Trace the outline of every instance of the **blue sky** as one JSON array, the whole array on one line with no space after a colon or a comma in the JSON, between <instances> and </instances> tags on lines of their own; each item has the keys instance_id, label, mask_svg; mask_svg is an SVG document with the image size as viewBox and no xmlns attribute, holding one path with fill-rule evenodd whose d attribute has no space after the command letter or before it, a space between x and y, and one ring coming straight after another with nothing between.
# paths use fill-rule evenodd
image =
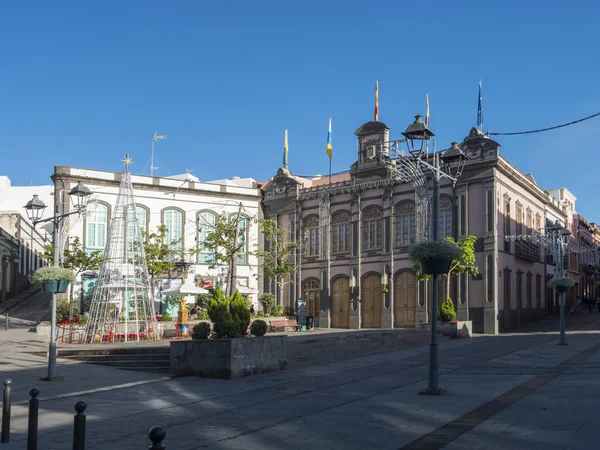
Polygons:
<instances>
[{"instance_id":1,"label":"blue sky","mask_svg":"<svg viewBox=\"0 0 600 450\"><path fill-rule=\"evenodd\" d=\"M333 117L333 172L344 170L356 159L355 128L372 119L374 81L380 79L380 120L389 125L396 139L417 113L424 113L426 92L431 97L431 127L438 137L438 150L462 139L476 122L478 80L484 80L484 128L493 131L518 131L555 125L600 111L599 67L597 25L600 7L591 1L572 4L557 1L449 2L356 1L352 0L253 1L57 1L3 2L0 6L0 149L4 157L1 173L9 176L15 185L48 183L55 164L115 171L123 169L120 160L128 151L134 159L133 173L141 173L148 166L153 132L169 135L157 144L158 175L181 173L188 169L202 180L239 176L267 180L281 164L284 128L289 128L290 168L296 174L307 175L329 171L325 148L328 118ZM591 221L600 221L595 158L600 131L600 118L557 131L527 136L498 138L504 155L523 172L531 172L542 188L566 186L578 197L576 208Z\"/></svg>"}]
</instances>

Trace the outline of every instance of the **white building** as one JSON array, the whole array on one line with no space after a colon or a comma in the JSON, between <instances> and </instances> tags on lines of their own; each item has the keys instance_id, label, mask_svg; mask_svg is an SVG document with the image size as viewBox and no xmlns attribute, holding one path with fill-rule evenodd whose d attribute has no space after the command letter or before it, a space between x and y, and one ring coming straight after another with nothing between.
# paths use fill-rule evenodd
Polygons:
<instances>
[{"instance_id":1,"label":"white building","mask_svg":"<svg viewBox=\"0 0 600 450\"><path fill-rule=\"evenodd\" d=\"M261 190L254 188L254 179L234 177L232 179L203 182L187 173L164 178L132 175L136 212L140 228L149 232L156 231L159 225L164 224L168 230L167 238L169 242L179 241L182 249L199 249L200 253L195 257L186 252L187 269L178 270L163 282L163 287L173 287L184 282L193 283L208 289L219 285L224 289L227 267L209 268L214 261L214 254L209 251L202 251L203 242L217 216L224 214L232 218L237 215L241 204L241 217L240 226L245 234L245 244L238 260L237 273L238 290L247 295L256 307L260 284L256 257L250 253L258 248L259 220L261 216ZM80 181L94 193L83 217L73 216L65 224L63 234L72 238L79 237L86 251L105 250L113 207L116 203L121 173L57 166L53 176L55 196L59 201L59 213L68 212L70 207L67 193ZM78 281L76 288L79 293L85 293L90 284L94 282L93 274L84 274L83 279Z\"/></svg>"},{"instance_id":2,"label":"white building","mask_svg":"<svg viewBox=\"0 0 600 450\"><path fill-rule=\"evenodd\" d=\"M36 193L46 205L51 205L53 201L53 192L54 188L51 184L42 186L13 186L10 179L6 176L0 176L0 229L3 230L0 244L2 257L10 256L9 260L4 260L0 267L0 283L4 284L9 297L21 291L28 286L26 277L43 264L42 260L38 255L44 251L44 246L51 243L51 234L44 223L35 228L28 219L24 206ZM49 217L50 211L43 217ZM2 274L6 270L6 275Z\"/></svg>"}]
</instances>

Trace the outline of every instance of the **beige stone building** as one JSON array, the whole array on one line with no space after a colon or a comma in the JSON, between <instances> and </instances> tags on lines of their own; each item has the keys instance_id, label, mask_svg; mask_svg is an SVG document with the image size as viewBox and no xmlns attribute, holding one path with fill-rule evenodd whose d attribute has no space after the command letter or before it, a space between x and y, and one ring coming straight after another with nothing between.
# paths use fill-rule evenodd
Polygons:
<instances>
[{"instance_id":1,"label":"beige stone building","mask_svg":"<svg viewBox=\"0 0 600 450\"><path fill-rule=\"evenodd\" d=\"M278 293L271 280L265 280L265 289L276 293L279 303L293 306L298 298L307 299L307 314L314 316L318 327L369 328L415 327L428 321L431 282L417 281L407 249L421 234L419 199L410 183L400 182L390 150L390 130L383 122L368 122L357 129L358 149L355 162L347 173L329 182L326 176L313 180L296 177L284 167L264 186L264 216L275 220L300 246L297 257L300 267L286 288ZM500 145L474 128L458 146L469 158L455 186L449 181L442 181L440 189L439 236L462 239L469 235L477 236L476 253L479 275L472 277L461 275L452 277L448 291L445 277L440 278L439 301L449 296L454 300L459 318L473 321L473 331L491 334L518 327L546 316L547 291L545 285L547 269L543 245L537 240L515 239L515 235L542 234L545 225L548 194L536 184L533 177L522 173L500 154Z\"/></svg>"}]
</instances>

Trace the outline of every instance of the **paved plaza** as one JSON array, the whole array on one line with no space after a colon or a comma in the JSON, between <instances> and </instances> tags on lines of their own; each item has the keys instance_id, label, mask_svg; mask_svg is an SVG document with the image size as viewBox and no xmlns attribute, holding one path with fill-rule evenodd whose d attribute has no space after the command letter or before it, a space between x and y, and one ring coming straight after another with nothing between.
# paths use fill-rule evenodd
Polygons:
<instances>
[{"instance_id":1,"label":"paved plaza","mask_svg":"<svg viewBox=\"0 0 600 450\"><path fill-rule=\"evenodd\" d=\"M446 396L434 397L417 395L427 383L428 346L421 346L353 358L349 348L347 360L292 369L287 371L230 381L195 378L172 379L159 375L60 361L59 372L66 379L50 383L38 381L45 373L45 359L26 353L46 347L32 333L18 329L0 333L2 351L0 366L2 378L10 377L14 384L12 443L0 445L0 450L25 449L28 389L35 386L41 390L40 423L40 450L63 450L71 448L74 402L84 399L88 404L87 449L140 449L148 447L147 432L152 426L161 425L167 430L166 449L364 449L585 449L596 448L600 435L597 410L600 394L600 313L568 319L568 346L557 346L556 320L543 322L525 333L495 336L479 336L468 340L442 341L440 345L441 386L449 391Z\"/></svg>"}]
</instances>

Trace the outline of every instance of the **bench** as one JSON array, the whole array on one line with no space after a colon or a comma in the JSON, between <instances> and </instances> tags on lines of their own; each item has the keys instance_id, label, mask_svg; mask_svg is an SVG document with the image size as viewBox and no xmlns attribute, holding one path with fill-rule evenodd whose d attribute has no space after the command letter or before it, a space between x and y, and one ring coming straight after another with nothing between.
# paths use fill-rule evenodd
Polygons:
<instances>
[{"instance_id":1,"label":"bench","mask_svg":"<svg viewBox=\"0 0 600 450\"><path fill-rule=\"evenodd\" d=\"M283 332L287 328L292 328L296 331L300 331L302 329L302 325L298 324L294 318L290 320L269 320L269 331L274 333L276 329L282 329Z\"/></svg>"}]
</instances>

